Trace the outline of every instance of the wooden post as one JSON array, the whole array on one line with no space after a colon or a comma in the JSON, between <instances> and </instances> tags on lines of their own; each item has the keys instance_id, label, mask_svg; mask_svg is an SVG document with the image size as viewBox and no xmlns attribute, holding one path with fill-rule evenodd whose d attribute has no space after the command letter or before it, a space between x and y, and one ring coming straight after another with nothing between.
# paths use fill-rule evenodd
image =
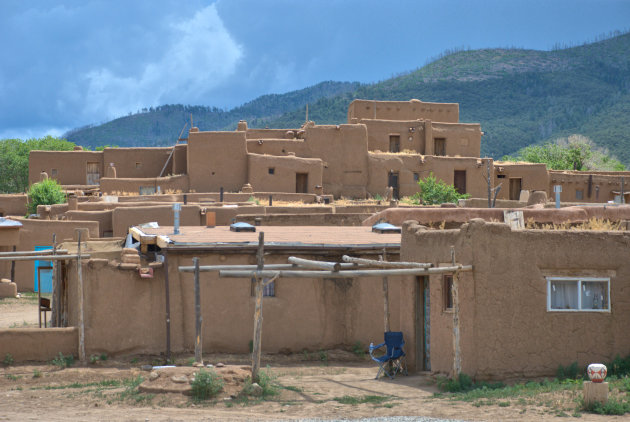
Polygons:
<instances>
[{"instance_id":1,"label":"wooden post","mask_svg":"<svg viewBox=\"0 0 630 422\"><path fill-rule=\"evenodd\" d=\"M258 382L259 380L258 374L260 366L262 329L262 316L263 294L263 277L259 275L255 275L252 280L255 284L255 301L254 324L253 340L252 361L252 382ZM259 241L257 253L257 271L262 271L264 267L264 232L259 232Z\"/></svg>"},{"instance_id":2,"label":"wooden post","mask_svg":"<svg viewBox=\"0 0 630 422\"><path fill-rule=\"evenodd\" d=\"M387 332L391 331L390 326L390 321L389 319L390 315L389 308L388 285L388 279L386 275L382 280L382 284L384 303L384 331ZM386 250L384 248L383 251L382 260L385 261L387 260L386 254Z\"/></svg>"},{"instance_id":3,"label":"wooden post","mask_svg":"<svg viewBox=\"0 0 630 422\"><path fill-rule=\"evenodd\" d=\"M55 259L52 262L52 287L53 291L52 295L51 318L51 327L59 327L58 319L59 311L58 307L59 301L59 287L58 272L59 264ZM56 233L53 233L52 242L53 240L53 255L56 255L57 246L56 237Z\"/></svg>"},{"instance_id":4,"label":"wooden post","mask_svg":"<svg viewBox=\"0 0 630 422\"><path fill-rule=\"evenodd\" d=\"M11 262L11 280L14 284L15 282L15 262L13 259ZM12 249L14 253L15 251L16 253L16 246L14 245Z\"/></svg>"},{"instance_id":5,"label":"wooden post","mask_svg":"<svg viewBox=\"0 0 630 422\"><path fill-rule=\"evenodd\" d=\"M77 231L78 236L77 259L77 271L78 285L79 313L78 317L79 327L79 359L82 364L86 364L85 336L84 315L84 290L82 274L81 253L81 230Z\"/></svg>"},{"instance_id":6,"label":"wooden post","mask_svg":"<svg viewBox=\"0 0 630 422\"><path fill-rule=\"evenodd\" d=\"M491 180L490 167L490 163L489 159L486 160L487 174L487 186L488 204L488 208L493 208L492 203L492 198L491 191L492 193Z\"/></svg>"},{"instance_id":7,"label":"wooden post","mask_svg":"<svg viewBox=\"0 0 630 422\"><path fill-rule=\"evenodd\" d=\"M165 306L166 328L166 354L167 364L170 364L171 360L171 341L170 318L170 294L169 277L168 270L169 272L168 261L168 253L166 249L164 251L164 260L165 282Z\"/></svg>"},{"instance_id":8,"label":"wooden post","mask_svg":"<svg viewBox=\"0 0 630 422\"><path fill-rule=\"evenodd\" d=\"M200 301L199 262L199 258L194 256L193 263L195 268L194 277L195 301L196 330L195 345L195 361L198 363L203 363L202 356L202 349L201 334L202 326L201 305Z\"/></svg>"},{"instance_id":9,"label":"wooden post","mask_svg":"<svg viewBox=\"0 0 630 422\"><path fill-rule=\"evenodd\" d=\"M459 295L458 291L459 277L459 271L456 271L453 276L452 290L453 310L453 347L454 351L453 366L453 378L457 379L461 372L461 362L460 339L459 314ZM453 246L451 246L451 257L452 265L455 266L455 250Z\"/></svg>"},{"instance_id":10,"label":"wooden post","mask_svg":"<svg viewBox=\"0 0 630 422\"><path fill-rule=\"evenodd\" d=\"M38 300L37 306L38 314L38 318L39 328L41 328L41 268L39 265L37 268L37 280Z\"/></svg>"}]
</instances>

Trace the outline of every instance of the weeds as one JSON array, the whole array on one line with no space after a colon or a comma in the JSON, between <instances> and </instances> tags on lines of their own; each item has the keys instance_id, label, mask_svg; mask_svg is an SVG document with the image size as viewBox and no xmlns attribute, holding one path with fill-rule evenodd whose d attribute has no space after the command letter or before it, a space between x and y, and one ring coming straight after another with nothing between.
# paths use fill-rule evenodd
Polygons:
<instances>
[{"instance_id":1,"label":"weeds","mask_svg":"<svg viewBox=\"0 0 630 422\"><path fill-rule=\"evenodd\" d=\"M5 358L4 356L3 364L6 366L10 366L14 363L14 359L12 355L10 353L6 353Z\"/></svg>"},{"instance_id":2,"label":"weeds","mask_svg":"<svg viewBox=\"0 0 630 422\"><path fill-rule=\"evenodd\" d=\"M194 380L191 384L193 398L198 401L206 400L216 396L223 388L224 384L223 379L212 370L208 371L201 369L196 375Z\"/></svg>"},{"instance_id":3,"label":"weeds","mask_svg":"<svg viewBox=\"0 0 630 422\"><path fill-rule=\"evenodd\" d=\"M558 380L573 379L579 379L583 378L583 371L580 371L577 361L572 363L566 367L559 365L557 371L556 375Z\"/></svg>"},{"instance_id":4,"label":"weeds","mask_svg":"<svg viewBox=\"0 0 630 422\"><path fill-rule=\"evenodd\" d=\"M36 378L40 378L42 375L40 371L36 369L33 372L33 376L31 377Z\"/></svg>"},{"instance_id":5,"label":"weeds","mask_svg":"<svg viewBox=\"0 0 630 422\"><path fill-rule=\"evenodd\" d=\"M326 365L328 362L328 355L327 351L321 350L317 353L319 353L319 357L320 361L324 362Z\"/></svg>"},{"instance_id":6,"label":"weeds","mask_svg":"<svg viewBox=\"0 0 630 422\"><path fill-rule=\"evenodd\" d=\"M604 404L598 402L594 402L587 406L584 402L581 408L586 411L599 414L606 415L623 415L630 412L630 402L626 401L622 399L609 398L607 402Z\"/></svg>"},{"instance_id":7,"label":"weeds","mask_svg":"<svg viewBox=\"0 0 630 422\"><path fill-rule=\"evenodd\" d=\"M366 351L365 352L365 347L362 343L361 341L357 341L353 344L352 348L352 352L357 356L362 358L365 357Z\"/></svg>"},{"instance_id":8,"label":"weeds","mask_svg":"<svg viewBox=\"0 0 630 422\"><path fill-rule=\"evenodd\" d=\"M57 357L54 358L51 362L51 364L57 366L62 369L72 366L74 362L74 357L71 355L65 356L60 352Z\"/></svg>"},{"instance_id":9,"label":"weeds","mask_svg":"<svg viewBox=\"0 0 630 422\"><path fill-rule=\"evenodd\" d=\"M15 381L21 378L21 377L13 375L14 374L7 374L6 373L5 378L12 381Z\"/></svg>"},{"instance_id":10,"label":"weeds","mask_svg":"<svg viewBox=\"0 0 630 422\"><path fill-rule=\"evenodd\" d=\"M339 402L337 403L344 404L355 405L368 403L373 404L380 404L386 401L390 400L390 397L373 395L367 395L358 397L345 395L346 396L332 398L333 400Z\"/></svg>"}]
</instances>

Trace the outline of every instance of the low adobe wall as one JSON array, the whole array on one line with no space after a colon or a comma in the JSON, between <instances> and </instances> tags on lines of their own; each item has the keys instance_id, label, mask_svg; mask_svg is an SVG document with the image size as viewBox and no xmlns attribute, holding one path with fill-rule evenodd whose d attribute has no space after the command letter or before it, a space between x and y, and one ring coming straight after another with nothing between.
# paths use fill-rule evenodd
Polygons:
<instances>
[{"instance_id":1,"label":"low adobe wall","mask_svg":"<svg viewBox=\"0 0 630 422\"><path fill-rule=\"evenodd\" d=\"M103 211L68 211L64 214L67 220L96 221L99 223L99 237L113 237L113 224L112 222L113 210L105 210Z\"/></svg>"},{"instance_id":2,"label":"low adobe wall","mask_svg":"<svg viewBox=\"0 0 630 422\"><path fill-rule=\"evenodd\" d=\"M166 192L187 192L189 189L189 181L187 175L178 175L174 176L149 178L100 178L100 191L106 194L120 193L124 192L139 193L141 187L151 187L156 191Z\"/></svg>"},{"instance_id":3,"label":"low adobe wall","mask_svg":"<svg viewBox=\"0 0 630 422\"><path fill-rule=\"evenodd\" d=\"M351 213L320 214L305 214L278 214L256 215L239 215L235 218L240 222L244 222L255 225L258 220L262 226L361 226L363 221L372 214L361 213L349 214Z\"/></svg>"},{"instance_id":4,"label":"low adobe wall","mask_svg":"<svg viewBox=\"0 0 630 422\"><path fill-rule=\"evenodd\" d=\"M26 194L0 194L0 216L25 216L27 212L27 201L28 199Z\"/></svg>"},{"instance_id":5,"label":"low adobe wall","mask_svg":"<svg viewBox=\"0 0 630 422\"><path fill-rule=\"evenodd\" d=\"M64 355L72 355L76 357L78 352L78 329L75 327L67 328L44 328L4 329L0 331L0 356L4 357L9 353L13 358L14 362L40 361L49 361L56 357L61 353Z\"/></svg>"},{"instance_id":6,"label":"low adobe wall","mask_svg":"<svg viewBox=\"0 0 630 422\"><path fill-rule=\"evenodd\" d=\"M173 226L174 220L174 213L172 205L152 206L126 207L117 208L112 211L113 237L121 237L126 235L130 227L149 222L156 222L161 226ZM182 205L180 213L180 225L185 226L194 226L205 225L205 219L202 223L201 207L197 205Z\"/></svg>"}]
</instances>

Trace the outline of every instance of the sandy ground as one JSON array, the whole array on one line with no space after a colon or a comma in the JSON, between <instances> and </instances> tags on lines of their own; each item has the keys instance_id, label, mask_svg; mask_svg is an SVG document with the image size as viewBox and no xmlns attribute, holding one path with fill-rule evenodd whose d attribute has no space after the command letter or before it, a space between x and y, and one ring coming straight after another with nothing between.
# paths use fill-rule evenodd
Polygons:
<instances>
[{"instance_id":1,"label":"sandy ground","mask_svg":"<svg viewBox=\"0 0 630 422\"><path fill-rule=\"evenodd\" d=\"M8 298L0 299L0 329L7 328L17 328L38 327L37 300L37 296L32 294L27 296L22 295L20 298ZM50 319L50 311L46 314L48 319ZM43 313L42 315L42 325L43 323Z\"/></svg>"}]
</instances>

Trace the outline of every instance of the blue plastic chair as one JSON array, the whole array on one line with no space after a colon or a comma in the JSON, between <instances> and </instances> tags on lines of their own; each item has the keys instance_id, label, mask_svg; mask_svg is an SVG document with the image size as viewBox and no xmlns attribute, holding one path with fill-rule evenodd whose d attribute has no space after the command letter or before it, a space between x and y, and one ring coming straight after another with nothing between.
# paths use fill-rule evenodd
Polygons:
<instances>
[{"instance_id":1,"label":"blue plastic chair","mask_svg":"<svg viewBox=\"0 0 630 422\"><path fill-rule=\"evenodd\" d=\"M404 375L408 375L406 364L406 355L403 349L404 344L405 344L402 332L384 332L384 342L376 346L371 343L369 349L370 357L380 366L375 379L378 379L381 374L382 373L393 379L397 373L403 373ZM384 355L380 356L375 356L374 352L384 346L386 346L386 351Z\"/></svg>"}]
</instances>

